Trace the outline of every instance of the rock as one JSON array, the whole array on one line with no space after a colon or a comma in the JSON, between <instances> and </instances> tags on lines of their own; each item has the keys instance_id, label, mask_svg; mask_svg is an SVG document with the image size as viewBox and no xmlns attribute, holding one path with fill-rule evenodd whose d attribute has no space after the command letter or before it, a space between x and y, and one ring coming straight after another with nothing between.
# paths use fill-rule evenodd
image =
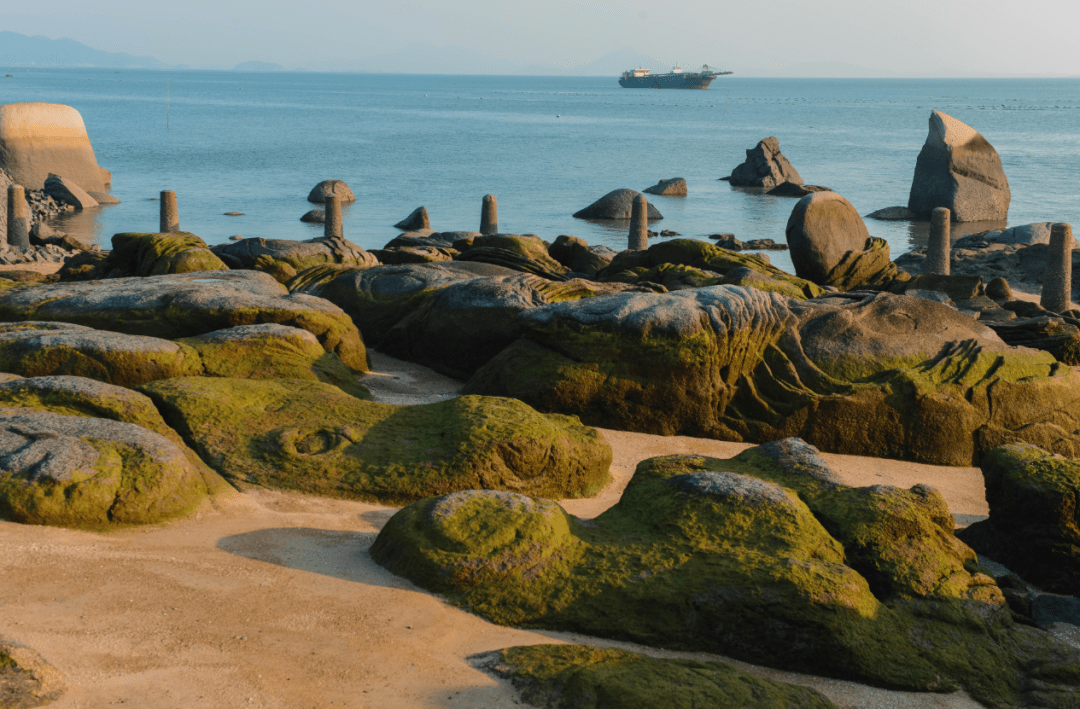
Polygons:
<instances>
[{"instance_id":1,"label":"rock","mask_svg":"<svg viewBox=\"0 0 1080 709\"><path fill-rule=\"evenodd\" d=\"M1001 442L1016 440L1049 445L1057 452L1080 455L1080 413L1074 413L1072 401L1080 404L1080 375L1045 352L1008 346L989 328L943 304L892 294L795 300L753 288L722 285L659 294L621 293L523 310L516 320L523 336L480 368L466 384L465 393L517 397L540 410L579 415L586 423L620 430L761 442L794 435L830 452L909 459L936 464L969 465Z\"/></svg>"},{"instance_id":2,"label":"rock","mask_svg":"<svg viewBox=\"0 0 1080 709\"><path fill-rule=\"evenodd\" d=\"M907 293L913 290L935 291L947 294L949 299L956 301L965 301L979 296L984 289L981 277L929 274L925 274L916 277L904 284L902 292Z\"/></svg>"},{"instance_id":3,"label":"rock","mask_svg":"<svg viewBox=\"0 0 1080 709\"><path fill-rule=\"evenodd\" d=\"M1052 222L1044 222L1015 226L1001 231L991 231L982 235L982 239L990 243L1021 244L1025 245L1038 244L1049 244Z\"/></svg>"},{"instance_id":4,"label":"rock","mask_svg":"<svg viewBox=\"0 0 1080 709\"><path fill-rule=\"evenodd\" d=\"M549 255L559 263L570 271L591 277L610 263L615 253L609 249L604 251L589 247L588 243L583 239L568 235L560 235L548 250Z\"/></svg>"},{"instance_id":5,"label":"rock","mask_svg":"<svg viewBox=\"0 0 1080 709\"><path fill-rule=\"evenodd\" d=\"M191 512L212 490L201 472L172 441L137 425L99 418L64 415L25 408L0 407L0 464L5 472L0 477L0 518L24 524L40 524L91 529L161 522Z\"/></svg>"},{"instance_id":6,"label":"rock","mask_svg":"<svg viewBox=\"0 0 1080 709\"><path fill-rule=\"evenodd\" d=\"M669 196L687 196L687 190L686 179L677 177L664 180L660 180L656 185L646 188L643 192L650 194Z\"/></svg>"},{"instance_id":7,"label":"rock","mask_svg":"<svg viewBox=\"0 0 1080 709\"><path fill-rule=\"evenodd\" d=\"M662 230L659 234L659 236L664 237L671 237L680 236L680 233L672 230Z\"/></svg>"},{"instance_id":8,"label":"rock","mask_svg":"<svg viewBox=\"0 0 1080 709\"><path fill-rule=\"evenodd\" d=\"M562 280L562 275L569 269L548 255L548 245L535 235L491 234L460 239L454 242L453 248L460 252L455 261L477 261L505 267L555 280Z\"/></svg>"},{"instance_id":9,"label":"rock","mask_svg":"<svg viewBox=\"0 0 1080 709\"><path fill-rule=\"evenodd\" d=\"M36 651L18 642L0 635L0 667L4 670L0 675L0 698L3 698L5 709L20 709L45 705L58 699L65 691L66 685L63 675L56 667L49 663Z\"/></svg>"},{"instance_id":10,"label":"rock","mask_svg":"<svg viewBox=\"0 0 1080 709\"><path fill-rule=\"evenodd\" d=\"M44 183L44 193L61 204L71 205L77 209L86 209L99 206L98 202L72 180L61 176L50 173Z\"/></svg>"},{"instance_id":11,"label":"rock","mask_svg":"<svg viewBox=\"0 0 1080 709\"><path fill-rule=\"evenodd\" d=\"M985 294L989 297L995 300L1010 300L1014 298L1013 293L1006 279L998 277L993 279L985 286Z\"/></svg>"},{"instance_id":12,"label":"rock","mask_svg":"<svg viewBox=\"0 0 1080 709\"><path fill-rule=\"evenodd\" d=\"M421 206L412 211L406 218L393 226L404 231L416 231L422 229L430 229L430 222L428 213L425 207Z\"/></svg>"},{"instance_id":13,"label":"rock","mask_svg":"<svg viewBox=\"0 0 1080 709\"><path fill-rule=\"evenodd\" d=\"M573 214L574 218L591 219L631 219L633 199L641 194L633 190L624 188L610 192L587 207ZM653 221L664 218L654 205L648 204L648 220Z\"/></svg>"},{"instance_id":14,"label":"rock","mask_svg":"<svg viewBox=\"0 0 1080 709\"><path fill-rule=\"evenodd\" d=\"M99 278L120 278L136 276L142 277L208 271L224 271L229 269L207 246L203 240L196 235L184 232L172 232L167 234L151 233L127 233L115 234L112 238L113 249L102 266L102 272Z\"/></svg>"},{"instance_id":15,"label":"rock","mask_svg":"<svg viewBox=\"0 0 1080 709\"><path fill-rule=\"evenodd\" d=\"M243 240L244 237L241 235L233 235L229 237L230 242L231 241L239 241Z\"/></svg>"},{"instance_id":16,"label":"rock","mask_svg":"<svg viewBox=\"0 0 1080 709\"><path fill-rule=\"evenodd\" d=\"M787 223L786 234L796 275L821 285L830 285L846 290L874 281L890 280L897 272L889 257L888 246L883 240L871 238L862 220L852 205L840 195L833 192L817 192L802 198L795 206Z\"/></svg>"},{"instance_id":17,"label":"rock","mask_svg":"<svg viewBox=\"0 0 1080 709\"><path fill-rule=\"evenodd\" d=\"M324 203L328 197L333 196L338 197L342 203L351 202L356 200L355 196L347 184L340 180L324 180L316 185L311 191L308 196L308 201L314 203Z\"/></svg>"},{"instance_id":18,"label":"rock","mask_svg":"<svg viewBox=\"0 0 1080 709\"><path fill-rule=\"evenodd\" d=\"M691 709L703 703L715 707L736 706L748 709L773 709L777 707L816 709L836 709L835 705L815 690L768 679L759 679L728 664L711 661L661 659L616 649L579 645L549 645L514 647L470 658L475 665L497 678L509 680L520 694L522 702L534 706L565 707L575 706L581 709L598 709L609 706L613 699L621 706Z\"/></svg>"},{"instance_id":19,"label":"rock","mask_svg":"<svg viewBox=\"0 0 1080 709\"><path fill-rule=\"evenodd\" d=\"M953 221L964 222L987 220L1003 220L1007 218L1011 195L1007 179L997 152L978 131L951 116L935 110L931 113L927 139L918 157L909 198L908 208L921 218L927 218L935 207L945 207L951 209Z\"/></svg>"},{"instance_id":20,"label":"rock","mask_svg":"<svg viewBox=\"0 0 1080 709\"><path fill-rule=\"evenodd\" d=\"M0 106L0 166L14 182L30 190L42 189L50 173L62 174L85 190L105 191L105 184L81 116L77 110L67 105L44 103L14 103Z\"/></svg>"},{"instance_id":21,"label":"rock","mask_svg":"<svg viewBox=\"0 0 1080 709\"><path fill-rule=\"evenodd\" d=\"M1026 580L1055 593L1080 595L1080 498L1080 465L1077 461L1054 455L1034 445L1013 443L995 449L987 455L981 466L990 510L989 519L971 525L957 534L977 551L1006 566Z\"/></svg>"},{"instance_id":22,"label":"rock","mask_svg":"<svg viewBox=\"0 0 1080 709\"><path fill-rule=\"evenodd\" d=\"M448 249L452 249L454 242L461 238L481 236L480 232L449 232L445 234L428 230L417 232L403 232L386 244L383 249L392 249L404 247L415 247L426 248L430 247ZM467 236L459 236L463 233Z\"/></svg>"},{"instance_id":23,"label":"rock","mask_svg":"<svg viewBox=\"0 0 1080 709\"><path fill-rule=\"evenodd\" d=\"M607 482L612 451L599 434L568 416L539 414L518 401L480 397L461 397L430 405L398 406L358 400L329 385L296 381L190 378L152 382L142 388L206 460L238 487L257 486L393 504L458 490L479 488L539 491L561 498L592 495Z\"/></svg>"},{"instance_id":24,"label":"rock","mask_svg":"<svg viewBox=\"0 0 1080 709\"><path fill-rule=\"evenodd\" d=\"M99 191L89 191L88 189L87 194L92 198L100 205L110 205L121 204L120 200L107 192Z\"/></svg>"},{"instance_id":25,"label":"rock","mask_svg":"<svg viewBox=\"0 0 1080 709\"><path fill-rule=\"evenodd\" d=\"M796 197L800 198L815 192L831 191L830 188L814 185L804 185L791 182L782 182L765 193L771 196L790 197Z\"/></svg>"},{"instance_id":26,"label":"rock","mask_svg":"<svg viewBox=\"0 0 1080 709\"><path fill-rule=\"evenodd\" d=\"M912 211L906 207L899 206L880 209L865 216L869 218L886 221L912 221L918 219L918 216Z\"/></svg>"},{"instance_id":27,"label":"rock","mask_svg":"<svg viewBox=\"0 0 1080 709\"><path fill-rule=\"evenodd\" d=\"M312 209L300 217L300 221L306 223L316 223L321 224L325 223L325 209Z\"/></svg>"},{"instance_id":28,"label":"rock","mask_svg":"<svg viewBox=\"0 0 1080 709\"><path fill-rule=\"evenodd\" d=\"M339 237L320 237L304 241L249 238L232 243L216 245L210 250L232 269L272 269L273 262L283 262L299 272L313 266L326 263L362 267L378 265L378 260L358 245Z\"/></svg>"},{"instance_id":29,"label":"rock","mask_svg":"<svg viewBox=\"0 0 1080 709\"><path fill-rule=\"evenodd\" d=\"M109 253L97 250L79 252L65 260L63 265L57 273L60 282L98 280L103 278L107 268Z\"/></svg>"},{"instance_id":30,"label":"rock","mask_svg":"<svg viewBox=\"0 0 1080 709\"><path fill-rule=\"evenodd\" d=\"M791 182L801 186L804 181L780 150L776 137L769 137L759 142L753 149L746 150L746 161L733 170L729 179L732 186L760 187L771 189L784 182Z\"/></svg>"},{"instance_id":31,"label":"rock","mask_svg":"<svg viewBox=\"0 0 1080 709\"><path fill-rule=\"evenodd\" d=\"M1000 590L978 565L974 553L952 535L952 519L940 495L926 486L849 488L830 480L835 477L813 449L791 439L774 444L779 450L750 449L728 461L687 454L642 461L616 505L592 521L574 519L555 502L514 493L472 490L426 499L400 510L384 525L369 553L382 566L494 623L585 634L690 651L718 652L748 662L914 691L948 691L962 685L975 700L1002 707L1069 706L1080 684L1080 667L1075 650L1041 631L1014 623ZM814 461L809 465L787 463L791 458ZM662 684L669 697L673 691L670 680Z\"/></svg>"},{"instance_id":32,"label":"rock","mask_svg":"<svg viewBox=\"0 0 1080 709\"><path fill-rule=\"evenodd\" d=\"M442 248L430 246L418 247L407 246L390 249L376 249L368 252L376 257L381 264L387 265L413 263L427 263L451 261L461 253L452 248Z\"/></svg>"},{"instance_id":33,"label":"rock","mask_svg":"<svg viewBox=\"0 0 1080 709\"><path fill-rule=\"evenodd\" d=\"M788 250L788 244L779 244L771 239L755 239L744 242L742 245L744 250Z\"/></svg>"},{"instance_id":34,"label":"rock","mask_svg":"<svg viewBox=\"0 0 1080 709\"><path fill-rule=\"evenodd\" d=\"M229 327L262 323L276 323L302 328L316 336L325 349L336 353L345 365L356 371L368 371L367 354L358 331L345 313L325 300L302 294L290 294L268 275L252 271L212 271L170 275L28 286L0 292L0 321L45 320L81 324L128 334L171 339L194 336Z\"/></svg>"}]
</instances>

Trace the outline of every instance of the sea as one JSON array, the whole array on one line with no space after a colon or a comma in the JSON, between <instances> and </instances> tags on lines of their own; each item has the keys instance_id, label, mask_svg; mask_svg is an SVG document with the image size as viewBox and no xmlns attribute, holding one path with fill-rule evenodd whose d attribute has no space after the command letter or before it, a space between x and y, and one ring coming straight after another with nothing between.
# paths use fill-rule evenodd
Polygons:
<instances>
[{"instance_id":1,"label":"sea","mask_svg":"<svg viewBox=\"0 0 1080 709\"><path fill-rule=\"evenodd\" d=\"M769 79L722 75L706 90L622 89L614 77L479 76L0 68L0 103L39 101L67 104L81 112L99 163L113 172L111 192L122 204L79 212L59 220L55 227L108 248L114 232L158 230L158 192L177 191L181 227L216 245L236 236L302 240L322 235L322 226L301 223L310 189L324 179L344 179L358 198L342 210L346 238L366 248L380 248L399 232L391 226L424 205L436 231L478 230L483 195L496 195L500 231L553 239L565 233L619 250L626 247L627 223L586 222L571 215L615 188L643 189L665 178L684 177L689 187L687 197L649 196L664 218L649 225L695 239L728 232L743 240L769 238L782 243L795 199L769 196L721 182L760 140L773 135L806 183L828 186L849 200L861 214L907 203L916 159L927 134L930 111L940 110L978 129L1000 154L1013 195L1007 225L1060 220L1080 226L1080 79ZM928 224L866 220L870 234L888 240L893 257L926 243ZM773 264L791 270L787 252L770 252ZM953 235L1004 225L954 225Z\"/></svg>"}]
</instances>

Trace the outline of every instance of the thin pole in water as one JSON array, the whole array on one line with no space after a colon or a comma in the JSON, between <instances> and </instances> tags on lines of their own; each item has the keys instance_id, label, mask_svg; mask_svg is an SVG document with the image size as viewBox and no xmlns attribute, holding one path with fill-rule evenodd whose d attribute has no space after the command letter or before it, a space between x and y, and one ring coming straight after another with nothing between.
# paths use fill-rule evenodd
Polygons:
<instances>
[{"instance_id":1,"label":"thin pole in water","mask_svg":"<svg viewBox=\"0 0 1080 709\"><path fill-rule=\"evenodd\" d=\"M170 82L167 82L167 130L169 130L170 124L170 85L169 87Z\"/></svg>"}]
</instances>

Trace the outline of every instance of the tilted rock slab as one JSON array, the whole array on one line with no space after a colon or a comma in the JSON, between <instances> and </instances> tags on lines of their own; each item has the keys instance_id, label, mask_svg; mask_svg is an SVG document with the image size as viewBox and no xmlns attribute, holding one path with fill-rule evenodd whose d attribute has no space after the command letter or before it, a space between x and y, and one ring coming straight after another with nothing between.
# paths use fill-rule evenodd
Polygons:
<instances>
[{"instance_id":1,"label":"tilted rock slab","mask_svg":"<svg viewBox=\"0 0 1080 709\"><path fill-rule=\"evenodd\" d=\"M381 529L370 554L381 565L497 624L575 632L679 650L714 652L787 670L848 678L897 689L944 692L962 688L991 707L1071 707L1080 688L1080 652L1046 633L1014 623L999 587L979 568L973 552L953 536L951 518L941 494L921 484L908 490L885 486L852 489L842 485L814 448L793 438L750 449L727 461L688 454L642 461L616 505L591 521L572 517L556 502L508 492L472 490L422 500L401 510Z\"/></svg>"},{"instance_id":2,"label":"tilted rock slab","mask_svg":"<svg viewBox=\"0 0 1080 709\"><path fill-rule=\"evenodd\" d=\"M277 323L305 329L315 335L326 350L335 352L346 366L358 371L368 371L366 350L357 328L342 310L323 299L303 294L290 294L269 275L253 271L209 271L180 274L28 286L0 292L0 322L42 320L72 323L128 334L170 339L199 335L216 330L243 325Z\"/></svg>"},{"instance_id":3,"label":"tilted rock slab","mask_svg":"<svg viewBox=\"0 0 1080 709\"><path fill-rule=\"evenodd\" d=\"M597 431L581 425L575 417L541 414L515 399L463 397L429 405L397 406L360 400L326 384L280 379L250 380L235 379L185 378L152 382L139 388L154 400L166 419L205 460L234 484L297 490L306 493L395 504L452 491L477 488L542 491L559 498L594 495L607 481L612 452Z\"/></svg>"},{"instance_id":4,"label":"tilted rock slab","mask_svg":"<svg viewBox=\"0 0 1080 709\"><path fill-rule=\"evenodd\" d=\"M652 433L762 442L795 435L831 452L908 459L943 465L968 465L1002 442L1025 441L1067 454L1080 454L1080 376L1046 352L1006 346L991 330L943 304L906 296L882 294L860 298L824 297L802 302L751 288L724 285L662 294L616 294L528 309L517 317L524 336L479 369L463 390L467 393L517 397L540 410L574 414L591 425Z\"/></svg>"},{"instance_id":5,"label":"tilted rock slab","mask_svg":"<svg viewBox=\"0 0 1080 709\"><path fill-rule=\"evenodd\" d=\"M975 129L944 113L934 110L930 115L928 136L918 157L907 207L920 218L928 218L935 207L950 208L952 221L965 222L987 220L1003 220L1007 218L1011 194L999 155L990 143Z\"/></svg>"},{"instance_id":6,"label":"tilted rock slab","mask_svg":"<svg viewBox=\"0 0 1080 709\"><path fill-rule=\"evenodd\" d=\"M82 118L77 110L64 104L35 103L0 104L0 166L14 182L28 189L42 189L50 173L62 175L85 190L104 192L106 187Z\"/></svg>"}]
</instances>

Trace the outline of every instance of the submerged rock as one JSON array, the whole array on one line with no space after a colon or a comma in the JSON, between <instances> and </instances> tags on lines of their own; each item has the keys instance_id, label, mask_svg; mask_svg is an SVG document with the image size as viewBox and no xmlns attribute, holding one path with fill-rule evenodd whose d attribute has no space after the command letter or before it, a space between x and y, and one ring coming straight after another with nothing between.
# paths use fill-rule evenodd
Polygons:
<instances>
[{"instance_id":1,"label":"submerged rock","mask_svg":"<svg viewBox=\"0 0 1080 709\"><path fill-rule=\"evenodd\" d=\"M679 177L659 181L656 185L644 189L644 193L668 196L687 196L687 188L686 179Z\"/></svg>"},{"instance_id":2,"label":"submerged rock","mask_svg":"<svg viewBox=\"0 0 1080 709\"><path fill-rule=\"evenodd\" d=\"M736 186L759 187L771 189L784 182L789 182L800 186L804 181L784 155L780 151L776 137L768 137L757 144L755 148L746 150L746 161L733 170L729 179L731 185Z\"/></svg>"}]
</instances>

